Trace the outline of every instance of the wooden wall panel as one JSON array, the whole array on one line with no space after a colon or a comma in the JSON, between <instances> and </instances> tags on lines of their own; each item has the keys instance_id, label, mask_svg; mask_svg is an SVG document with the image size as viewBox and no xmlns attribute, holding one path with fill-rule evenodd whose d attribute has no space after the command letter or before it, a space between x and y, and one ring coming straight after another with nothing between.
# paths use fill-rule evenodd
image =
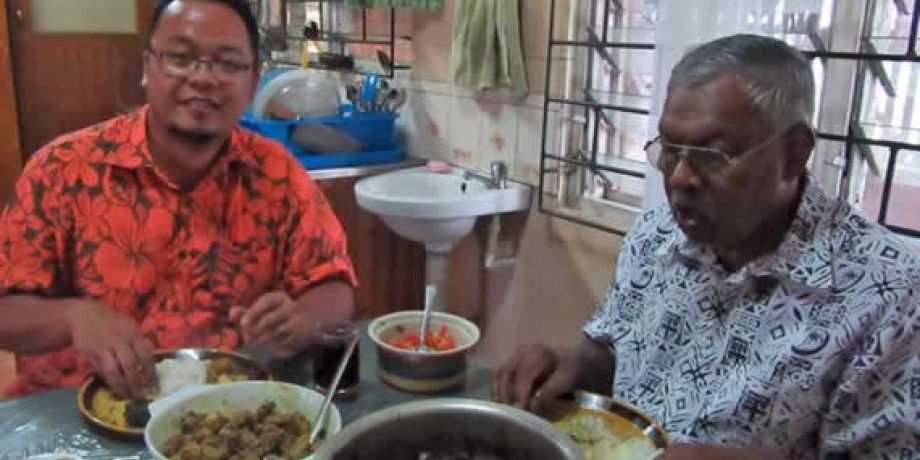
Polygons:
<instances>
[{"instance_id":1,"label":"wooden wall panel","mask_svg":"<svg viewBox=\"0 0 920 460\"><path fill-rule=\"evenodd\" d=\"M142 72L142 52L144 48L144 29L151 13L150 0L131 0L138 2L137 34L55 33L39 33L31 31L30 12L30 0L4 0L12 8L16 7L23 11L24 22L11 21L9 33L19 110L21 147L26 158L56 137L107 119L143 104L144 96L140 83Z\"/></svg>"},{"instance_id":2,"label":"wooden wall panel","mask_svg":"<svg viewBox=\"0 0 920 460\"><path fill-rule=\"evenodd\" d=\"M13 74L8 25L7 1L0 1L0 201L6 197L13 185L22 167L22 159L17 112L17 101L14 87Z\"/></svg>"}]
</instances>

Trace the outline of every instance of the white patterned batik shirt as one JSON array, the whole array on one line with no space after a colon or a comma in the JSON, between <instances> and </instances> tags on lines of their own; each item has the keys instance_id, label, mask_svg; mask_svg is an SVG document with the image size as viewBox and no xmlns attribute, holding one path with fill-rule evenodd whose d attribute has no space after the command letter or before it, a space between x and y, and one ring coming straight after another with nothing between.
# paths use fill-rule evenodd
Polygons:
<instances>
[{"instance_id":1,"label":"white patterned batik shirt","mask_svg":"<svg viewBox=\"0 0 920 460\"><path fill-rule=\"evenodd\" d=\"M623 242L614 283L584 329L588 337L612 347L616 355L613 394L637 405L659 420L676 439L729 445L785 447L793 459L920 459L920 267L914 253L900 238L863 217L845 203L829 198L809 177L793 225L775 253L756 260L732 274L723 269L710 250L687 240L666 206L646 212Z\"/></svg>"}]
</instances>

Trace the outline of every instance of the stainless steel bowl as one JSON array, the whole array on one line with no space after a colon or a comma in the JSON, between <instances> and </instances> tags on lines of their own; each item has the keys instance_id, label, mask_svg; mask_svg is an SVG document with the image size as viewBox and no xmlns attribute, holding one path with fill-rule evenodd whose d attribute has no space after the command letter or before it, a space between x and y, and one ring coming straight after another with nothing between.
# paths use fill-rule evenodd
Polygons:
<instances>
[{"instance_id":1,"label":"stainless steel bowl","mask_svg":"<svg viewBox=\"0 0 920 460\"><path fill-rule=\"evenodd\" d=\"M620 420L615 425L620 428L614 429L612 425L610 429L619 436L625 435L621 431L626 425L631 425L647 439L652 448L662 453L670 444L670 439L666 431L656 422L640 409L626 402L603 395L580 390L576 390L572 400L558 400L541 406L539 415L555 423L569 415L585 410L605 413L605 416Z\"/></svg>"},{"instance_id":2,"label":"stainless steel bowl","mask_svg":"<svg viewBox=\"0 0 920 460\"><path fill-rule=\"evenodd\" d=\"M546 421L534 415L506 405L470 399L440 398L398 405L371 414L352 423L320 447L315 456L316 460L417 460L424 458L444 458L445 454L457 453L465 455L456 458L492 460L582 460L583 456L575 444Z\"/></svg>"},{"instance_id":3,"label":"stainless steel bowl","mask_svg":"<svg viewBox=\"0 0 920 460\"><path fill-rule=\"evenodd\" d=\"M624 401L598 394L585 391L576 391L575 396L575 403L582 408L605 411L615 415L629 422L639 429L652 443L656 447L663 450L667 448L670 443L670 437L661 425L640 409Z\"/></svg>"}]
</instances>

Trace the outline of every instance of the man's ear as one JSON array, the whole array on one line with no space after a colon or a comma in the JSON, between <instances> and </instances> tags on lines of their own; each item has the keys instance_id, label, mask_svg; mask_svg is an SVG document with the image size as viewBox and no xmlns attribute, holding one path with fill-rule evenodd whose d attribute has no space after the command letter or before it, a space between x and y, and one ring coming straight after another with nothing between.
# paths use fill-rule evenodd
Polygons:
<instances>
[{"instance_id":1,"label":"man's ear","mask_svg":"<svg viewBox=\"0 0 920 460\"><path fill-rule=\"evenodd\" d=\"M789 129L784 138L785 151L786 155L784 169L784 176L788 179L792 179L800 177L804 174L809 160L815 146L816 140L814 132L810 127L805 124L799 124Z\"/></svg>"}]
</instances>

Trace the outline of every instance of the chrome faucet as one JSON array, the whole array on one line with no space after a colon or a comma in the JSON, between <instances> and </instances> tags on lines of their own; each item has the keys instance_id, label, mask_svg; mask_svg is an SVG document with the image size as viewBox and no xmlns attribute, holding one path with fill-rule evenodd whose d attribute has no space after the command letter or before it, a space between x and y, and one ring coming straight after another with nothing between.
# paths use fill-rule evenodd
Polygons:
<instances>
[{"instance_id":1,"label":"chrome faucet","mask_svg":"<svg viewBox=\"0 0 920 460\"><path fill-rule=\"evenodd\" d=\"M468 170L464 172L463 178L467 181L474 179L484 182L489 188L498 189L507 189L507 184L508 174L507 165L502 161L494 161L490 163L490 177L487 178Z\"/></svg>"},{"instance_id":2,"label":"chrome faucet","mask_svg":"<svg viewBox=\"0 0 920 460\"><path fill-rule=\"evenodd\" d=\"M490 163L490 172L491 178L494 188L503 189L507 188L508 171L507 166L503 161L494 161Z\"/></svg>"}]
</instances>

